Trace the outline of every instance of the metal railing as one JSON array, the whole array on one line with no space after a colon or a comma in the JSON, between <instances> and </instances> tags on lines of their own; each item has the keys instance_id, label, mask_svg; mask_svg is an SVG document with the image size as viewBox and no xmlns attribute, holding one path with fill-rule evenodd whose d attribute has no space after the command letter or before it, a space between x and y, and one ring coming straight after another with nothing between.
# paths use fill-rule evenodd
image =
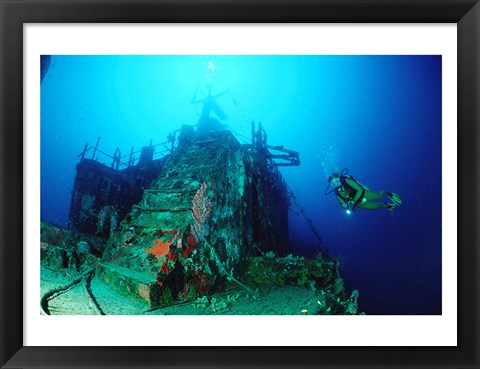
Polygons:
<instances>
[{"instance_id":1,"label":"metal railing","mask_svg":"<svg viewBox=\"0 0 480 369\"><path fill-rule=\"evenodd\" d=\"M110 167L116 170L121 170L138 165L142 158L142 154L147 155L146 150L148 150L151 155L150 160L155 160L160 159L172 153L178 145L178 135L179 129L169 134L167 141L162 142L155 144L150 139L150 144L137 150L132 146L129 154L122 155L120 149L117 147L113 155L99 149L100 137L98 137L95 146L91 146L87 141L82 152L78 156L80 160L89 159L101 162L105 165L109 162L111 162Z\"/></svg>"},{"instance_id":2,"label":"metal railing","mask_svg":"<svg viewBox=\"0 0 480 369\"><path fill-rule=\"evenodd\" d=\"M78 156L80 160L89 159L99 161L103 158L103 164L108 166L107 162L111 161L110 168L117 170L121 170L135 166L145 160L145 162L160 159L172 153L178 146L181 129L169 133L166 141L155 144L150 140L149 146L145 146L140 149L135 151L132 145L129 154L122 155L118 146L112 156L111 155L99 149L100 137L98 137L95 146L90 146L88 142L85 145L84 149ZM268 161L275 166L284 166L299 165L300 163L298 152L286 149L282 146L273 146L267 144L267 135L260 122L257 130L255 126L255 122L252 122L252 130L251 143L242 145L254 150L263 154ZM248 138L236 132L231 131L234 136L241 142L248 142ZM281 154L274 154L270 151L272 150L281 152Z\"/></svg>"}]
</instances>

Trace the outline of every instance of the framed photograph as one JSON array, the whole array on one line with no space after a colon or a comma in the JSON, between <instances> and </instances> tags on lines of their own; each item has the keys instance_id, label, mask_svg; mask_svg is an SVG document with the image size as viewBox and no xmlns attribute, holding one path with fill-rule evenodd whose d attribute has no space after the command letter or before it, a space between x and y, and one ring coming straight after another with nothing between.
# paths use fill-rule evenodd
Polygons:
<instances>
[{"instance_id":1,"label":"framed photograph","mask_svg":"<svg viewBox=\"0 0 480 369\"><path fill-rule=\"evenodd\" d=\"M478 163L480 6L477 1L291 2L129 2L15 2L2 0L1 79L1 328L0 363L2 368L35 367L320 367L424 367L479 368L479 322Z\"/></svg>"}]
</instances>

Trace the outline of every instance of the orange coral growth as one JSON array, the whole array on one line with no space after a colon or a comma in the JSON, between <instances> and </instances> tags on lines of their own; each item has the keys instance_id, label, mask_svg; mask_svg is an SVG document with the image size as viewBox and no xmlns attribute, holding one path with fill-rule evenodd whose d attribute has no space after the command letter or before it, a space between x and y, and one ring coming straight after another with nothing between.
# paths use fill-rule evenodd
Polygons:
<instances>
[{"instance_id":1,"label":"orange coral growth","mask_svg":"<svg viewBox=\"0 0 480 369\"><path fill-rule=\"evenodd\" d=\"M172 236L165 242L164 242L159 238L154 240L154 244L153 244L152 248L148 249L144 251L145 253L154 255L157 259L161 256L166 255L169 251L169 249L173 239L174 239L178 232L178 230L176 229L172 229L170 230L163 230L165 231L158 230L157 233L159 234L172 233Z\"/></svg>"},{"instance_id":2,"label":"orange coral growth","mask_svg":"<svg viewBox=\"0 0 480 369\"><path fill-rule=\"evenodd\" d=\"M183 250L182 248L182 255L185 259L189 257L195 247L195 246L197 242L195 238L191 235L189 235L187 239L187 246L184 246Z\"/></svg>"},{"instance_id":3,"label":"orange coral growth","mask_svg":"<svg viewBox=\"0 0 480 369\"><path fill-rule=\"evenodd\" d=\"M196 238L191 235L190 234L187 240L188 245L192 247L195 247L196 243L197 243Z\"/></svg>"},{"instance_id":4,"label":"orange coral growth","mask_svg":"<svg viewBox=\"0 0 480 369\"><path fill-rule=\"evenodd\" d=\"M166 256L166 258L165 262L161 265L160 269L160 273L161 272L165 274L169 274L173 269L172 263L169 263L169 261L173 262L173 265L177 262L178 258L179 257L175 254L174 250L170 250Z\"/></svg>"},{"instance_id":5,"label":"orange coral growth","mask_svg":"<svg viewBox=\"0 0 480 369\"><path fill-rule=\"evenodd\" d=\"M170 261L176 262L178 259L178 257L174 251L175 250L169 250L171 251L167 254L166 259L168 261L172 260Z\"/></svg>"},{"instance_id":6,"label":"orange coral growth","mask_svg":"<svg viewBox=\"0 0 480 369\"><path fill-rule=\"evenodd\" d=\"M148 249L144 251L145 253L154 255L156 258L160 258L159 257L167 254L169 250L171 244L170 240L164 243L161 239L155 239L152 248Z\"/></svg>"},{"instance_id":7,"label":"orange coral growth","mask_svg":"<svg viewBox=\"0 0 480 369\"><path fill-rule=\"evenodd\" d=\"M165 262L161 265L160 269L160 273L161 272L165 274L169 274L170 272L170 268L168 266L167 262Z\"/></svg>"}]
</instances>

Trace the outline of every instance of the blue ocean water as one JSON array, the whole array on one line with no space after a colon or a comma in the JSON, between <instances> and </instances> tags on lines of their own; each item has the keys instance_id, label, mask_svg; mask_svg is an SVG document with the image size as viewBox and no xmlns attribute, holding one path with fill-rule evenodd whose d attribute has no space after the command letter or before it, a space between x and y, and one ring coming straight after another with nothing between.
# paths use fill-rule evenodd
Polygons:
<instances>
[{"instance_id":1,"label":"blue ocean water","mask_svg":"<svg viewBox=\"0 0 480 369\"><path fill-rule=\"evenodd\" d=\"M308 215L330 253L339 258L347 291L358 288L360 309L368 314L441 314L441 201L442 189L441 132L442 118L441 81L442 56L66 56L54 55L41 86L41 219L66 226L76 165L86 142L93 146L101 138L99 148L112 156L118 146L123 155L144 146L166 141L169 133L180 128L182 124L196 124L201 108L190 101L206 96L208 83L212 85L214 94L229 90L216 100L228 116L224 122L244 144L250 140L251 121L261 122L268 135L268 143L300 152L301 166L280 168L288 185ZM350 174L371 189L395 192L402 196L403 204L392 213L385 209L370 211L360 209L348 216L332 194L325 195L328 174L348 168ZM319 251L318 242L294 204L290 213L290 244L304 255L316 255Z\"/></svg>"}]
</instances>

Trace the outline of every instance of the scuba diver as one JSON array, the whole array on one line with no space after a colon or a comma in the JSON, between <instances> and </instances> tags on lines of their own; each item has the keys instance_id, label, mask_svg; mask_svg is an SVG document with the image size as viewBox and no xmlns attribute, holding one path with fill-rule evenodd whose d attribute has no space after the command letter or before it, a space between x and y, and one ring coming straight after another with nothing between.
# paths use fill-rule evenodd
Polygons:
<instances>
[{"instance_id":1,"label":"scuba diver","mask_svg":"<svg viewBox=\"0 0 480 369\"><path fill-rule=\"evenodd\" d=\"M352 176L348 175L348 169L344 168L340 175L336 172L332 173L328 179L329 184L324 194L327 195L334 192L340 204L346 211L349 214L359 208L368 210L372 210L386 208L392 212L397 206L401 205L402 201L400 197L395 193L384 191L376 192L371 190L353 178ZM392 202L386 202L382 200L388 198Z\"/></svg>"}]
</instances>

